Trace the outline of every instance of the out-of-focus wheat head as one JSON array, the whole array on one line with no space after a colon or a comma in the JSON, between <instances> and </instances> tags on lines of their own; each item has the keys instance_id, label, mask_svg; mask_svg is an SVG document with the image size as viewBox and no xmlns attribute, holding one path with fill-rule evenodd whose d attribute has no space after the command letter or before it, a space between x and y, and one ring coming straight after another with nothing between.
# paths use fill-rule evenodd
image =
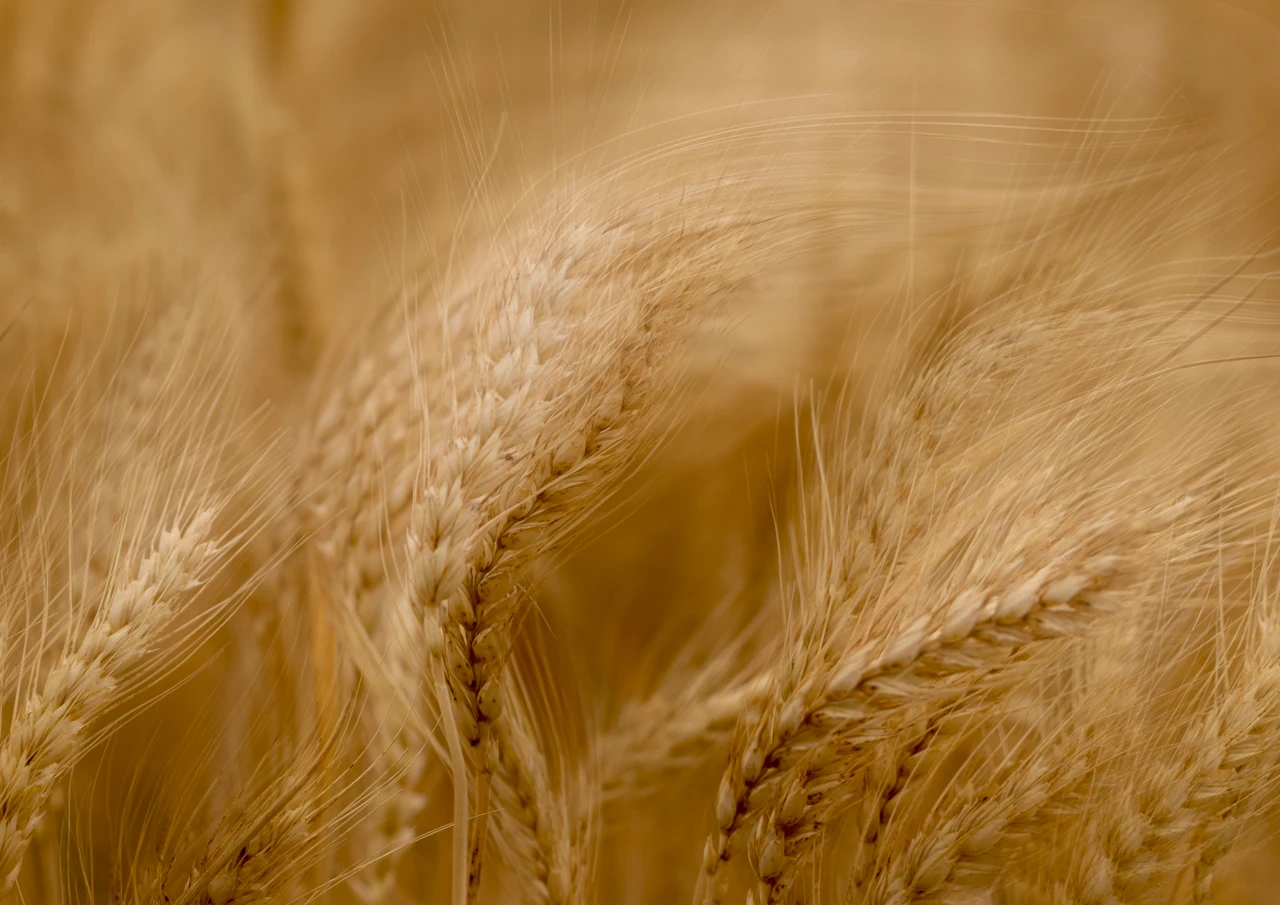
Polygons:
<instances>
[{"instance_id":1,"label":"out-of-focus wheat head","mask_svg":"<svg viewBox=\"0 0 1280 905\"><path fill-rule=\"evenodd\" d=\"M0 901L36 905L771 903L1264 903L1274 896L1280 744L1280 310L1277 299L1280 9L1268 0L1030 0L1000 6L954 2L563 0L0 0Z\"/></svg>"}]
</instances>

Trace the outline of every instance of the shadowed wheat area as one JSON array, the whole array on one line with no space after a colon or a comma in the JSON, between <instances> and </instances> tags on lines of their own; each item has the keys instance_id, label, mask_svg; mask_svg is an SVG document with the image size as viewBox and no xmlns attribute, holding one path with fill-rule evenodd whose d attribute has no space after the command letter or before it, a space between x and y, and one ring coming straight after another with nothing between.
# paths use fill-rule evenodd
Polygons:
<instances>
[{"instance_id":1,"label":"shadowed wheat area","mask_svg":"<svg viewBox=\"0 0 1280 905\"><path fill-rule=\"evenodd\" d=\"M0 0L0 902L4 905L909 905L1265 905L1280 880L1280 5L1271 0L301 0Z\"/></svg>"}]
</instances>

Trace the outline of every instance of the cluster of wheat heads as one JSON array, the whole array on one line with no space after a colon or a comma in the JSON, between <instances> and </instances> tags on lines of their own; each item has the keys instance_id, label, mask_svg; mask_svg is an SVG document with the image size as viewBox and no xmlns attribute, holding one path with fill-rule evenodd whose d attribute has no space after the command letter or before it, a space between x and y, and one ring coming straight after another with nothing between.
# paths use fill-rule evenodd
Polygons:
<instances>
[{"instance_id":1,"label":"cluster of wheat heads","mask_svg":"<svg viewBox=\"0 0 1280 905\"><path fill-rule=\"evenodd\" d=\"M771 903L1244 903L1270 865L1280 763L1280 326L1266 176L1229 144L1243 98L1216 120L1165 100L1150 115L1020 116L791 111L753 103L685 127L680 98L667 97L662 128L611 130L593 93L601 146L537 170L537 131L479 123L492 100L482 75L437 46L437 77L475 79L454 97L462 201L425 179L418 190L444 223L400 225L359 241L365 175L352 161L407 147L428 167L450 117L383 110L386 43L414 17L389 0L358 16L342 3L35 0L0 5L4 129L0 147L0 902L28 905ZM334 134L391 122L395 136L363 135L342 166ZM560 51L589 58L572 25L580 4L564 4ZM629 41L600 64L644 75ZM506 129L534 173L504 171ZM1191 81L1207 105L1220 85Z\"/></svg>"}]
</instances>

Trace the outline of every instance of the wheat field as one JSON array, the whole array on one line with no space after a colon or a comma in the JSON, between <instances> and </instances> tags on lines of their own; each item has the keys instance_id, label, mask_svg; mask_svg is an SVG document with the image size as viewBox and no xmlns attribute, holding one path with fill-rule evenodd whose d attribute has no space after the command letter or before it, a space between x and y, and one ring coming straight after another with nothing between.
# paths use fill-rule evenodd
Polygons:
<instances>
[{"instance_id":1,"label":"wheat field","mask_svg":"<svg viewBox=\"0 0 1280 905\"><path fill-rule=\"evenodd\" d=\"M1280 3L1257 0L0 0L0 903L7 905L743 905L1122 905L1280 902Z\"/></svg>"}]
</instances>

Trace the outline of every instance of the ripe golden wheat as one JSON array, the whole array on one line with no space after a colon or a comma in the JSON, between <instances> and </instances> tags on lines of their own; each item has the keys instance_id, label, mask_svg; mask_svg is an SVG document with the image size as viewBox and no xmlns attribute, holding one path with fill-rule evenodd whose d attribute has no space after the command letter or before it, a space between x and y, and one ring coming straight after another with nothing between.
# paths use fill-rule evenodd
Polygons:
<instances>
[{"instance_id":1,"label":"ripe golden wheat","mask_svg":"<svg viewBox=\"0 0 1280 905\"><path fill-rule=\"evenodd\" d=\"M0 0L0 902L42 905L769 903L1063 905L1273 902L1280 753L1280 171L1280 7L1267 0L1040 0L1023 3L662 0Z\"/></svg>"}]
</instances>

